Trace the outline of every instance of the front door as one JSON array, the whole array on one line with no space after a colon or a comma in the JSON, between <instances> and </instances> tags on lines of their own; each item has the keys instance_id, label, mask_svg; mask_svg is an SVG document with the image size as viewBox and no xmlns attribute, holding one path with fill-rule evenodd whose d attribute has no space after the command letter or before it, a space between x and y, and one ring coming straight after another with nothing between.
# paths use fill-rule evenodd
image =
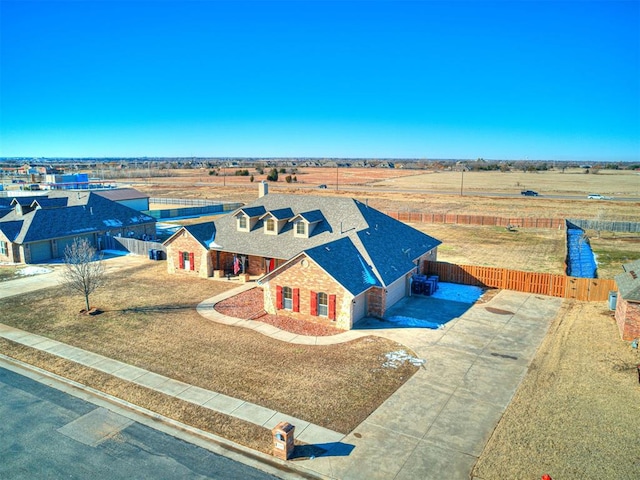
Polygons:
<instances>
[{"instance_id":1,"label":"front door","mask_svg":"<svg viewBox=\"0 0 640 480\"><path fill-rule=\"evenodd\" d=\"M183 257L184 269L187 270L191 270L190 265L190 257L189 252L182 252Z\"/></svg>"}]
</instances>

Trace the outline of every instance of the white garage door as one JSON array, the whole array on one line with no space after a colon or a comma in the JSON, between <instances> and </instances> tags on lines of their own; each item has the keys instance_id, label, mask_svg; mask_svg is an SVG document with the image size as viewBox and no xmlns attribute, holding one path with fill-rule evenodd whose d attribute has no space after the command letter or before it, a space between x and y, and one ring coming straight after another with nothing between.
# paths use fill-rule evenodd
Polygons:
<instances>
[{"instance_id":1,"label":"white garage door","mask_svg":"<svg viewBox=\"0 0 640 480\"><path fill-rule=\"evenodd\" d=\"M407 282L404 276L391 284L387 287L386 304L386 309L390 308L393 305L406 296L407 290Z\"/></svg>"},{"instance_id":2,"label":"white garage door","mask_svg":"<svg viewBox=\"0 0 640 480\"><path fill-rule=\"evenodd\" d=\"M35 242L29 244L30 252L30 262L33 263L48 261L52 258L52 254L51 245L50 241L45 241L43 242Z\"/></svg>"},{"instance_id":3,"label":"white garage door","mask_svg":"<svg viewBox=\"0 0 640 480\"><path fill-rule=\"evenodd\" d=\"M353 301L352 312L353 316L352 316L354 324L359 320L365 317L367 312L366 300L367 296L366 292L354 297Z\"/></svg>"}]
</instances>

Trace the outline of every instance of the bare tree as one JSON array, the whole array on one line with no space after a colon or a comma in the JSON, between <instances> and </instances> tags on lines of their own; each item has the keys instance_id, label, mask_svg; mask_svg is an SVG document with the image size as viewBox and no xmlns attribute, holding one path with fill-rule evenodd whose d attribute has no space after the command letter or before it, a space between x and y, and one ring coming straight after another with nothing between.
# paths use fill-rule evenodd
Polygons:
<instances>
[{"instance_id":1,"label":"bare tree","mask_svg":"<svg viewBox=\"0 0 640 480\"><path fill-rule=\"evenodd\" d=\"M64 253L65 263L66 268L62 274L62 278L68 289L74 292L84 295L86 306L86 311L90 311L89 295L104 284L106 280L106 276L101 254L99 254L92 246L87 239L81 238L75 238L72 244L67 246Z\"/></svg>"}]
</instances>

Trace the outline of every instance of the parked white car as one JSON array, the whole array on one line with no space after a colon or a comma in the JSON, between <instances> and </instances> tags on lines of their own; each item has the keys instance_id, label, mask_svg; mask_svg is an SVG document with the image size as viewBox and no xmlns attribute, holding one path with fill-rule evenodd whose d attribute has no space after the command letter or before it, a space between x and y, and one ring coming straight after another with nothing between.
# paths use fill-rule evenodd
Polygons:
<instances>
[{"instance_id":1,"label":"parked white car","mask_svg":"<svg viewBox=\"0 0 640 480\"><path fill-rule=\"evenodd\" d=\"M587 198L590 199L609 200L613 197L604 196L600 194L589 194Z\"/></svg>"}]
</instances>

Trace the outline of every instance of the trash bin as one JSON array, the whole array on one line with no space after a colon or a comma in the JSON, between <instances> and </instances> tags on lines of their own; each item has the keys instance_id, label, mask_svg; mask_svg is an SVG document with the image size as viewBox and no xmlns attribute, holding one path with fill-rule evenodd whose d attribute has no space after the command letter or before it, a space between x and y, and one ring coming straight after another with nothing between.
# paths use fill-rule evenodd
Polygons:
<instances>
[{"instance_id":1,"label":"trash bin","mask_svg":"<svg viewBox=\"0 0 640 480\"><path fill-rule=\"evenodd\" d=\"M159 260L164 260L164 251L159 249L157 250L156 251L156 260L161 261Z\"/></svg>"},{"instance_id":2,"label":"trash bin","mask_svg":"<svg viewBox=\"0 0 640 480\"><path fill-rule=\"evenodd\" d=\"M617 300L617 292L615 291L610 291L609 294L609 309L612 310L616 310Z\"/></svg>"},{"instance_id":3,"label":"trash bin","mask_svg":"<svg viewBox=\"0 0 640 480\"><path fill-rule=\"evenodd\" d=\"M273 455L278 458L285 460L289 459L293 453L294 447L294 433L295 427L287 422L281 422L272 429L273 441Z\"/></svg>"},{"instance_id":4,"label":"trash bin","mask_svg":"<svg viewBox=\"0 0 640 480\"><path fill-rule=\"evenodd\" d=\"M154 259L155 254L153 253L156 252L152 249L149 249L148 252L149 260L154 260L155 258Z\"/></svg>"}]
</instances>

